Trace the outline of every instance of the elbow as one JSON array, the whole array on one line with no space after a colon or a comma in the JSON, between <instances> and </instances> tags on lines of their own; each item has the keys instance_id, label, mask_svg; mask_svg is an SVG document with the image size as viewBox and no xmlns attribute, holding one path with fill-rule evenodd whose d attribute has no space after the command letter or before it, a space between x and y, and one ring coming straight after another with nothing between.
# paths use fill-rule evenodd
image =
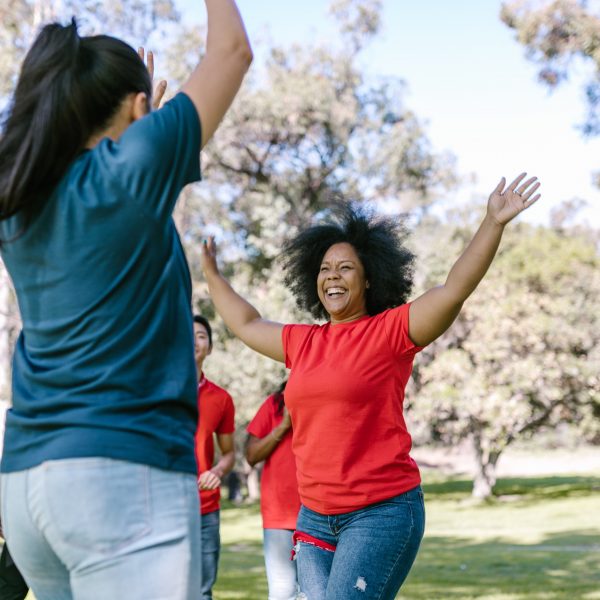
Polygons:
<instances>
[{"instance_id":1,"label":"elbow","mask_svg":"<svg viewBox=\"0 0 600 600\"><path fill-rule=\"evenodd\" d=\"M228 43L224 43L213 50L213 55L221 61L226 61L238 65L244 73L249 69L254 57L252 49L248 38L244 35L240 35ZM207 47L207 55L211 50Z\"/></svg>"},{"instance_id":2,"label":"elbow","mask_svg":"<svg viewBox=\"0 0 600 600\"><path fill-rule=\"evenodd\" d=\"M243 39L245 40L239 42L236 47L235 52L236 57L237 57L246 72L248 70L254 58L253 52L249 42L247 38Z\"/></svg>"},{"instance_id":3,"label":"elbow","mask_svg":"<svg viewBox=\"0 0 600 600\"><path fill-rule=\"evenodd\" d=\"M253 469L258 462L257 457L256 457L255 453L250 450L247 449L245 453L245 458L248 464L249 464Z\"/></svg>"}]
</instances>

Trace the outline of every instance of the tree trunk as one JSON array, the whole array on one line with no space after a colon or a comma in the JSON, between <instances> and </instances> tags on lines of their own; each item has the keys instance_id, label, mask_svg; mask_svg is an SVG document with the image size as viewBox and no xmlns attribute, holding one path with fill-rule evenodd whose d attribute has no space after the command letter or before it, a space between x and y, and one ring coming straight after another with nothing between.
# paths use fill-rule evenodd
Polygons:
<instances>
[{"instance_id":1,"label":"tree trunk","mask_svg":"<svg viewBox=\"0 0 600 600\"><path fill-rule=\"evenodd\" d=\"M478 499L487 499L492 495L494 487L496 483L496 468L498 460L502 451L491 447L491 442L487 440L481 435L481 431L476 431L473 436L473 443L476 462L476 470L473 483L472 496Z\"/></svg>"}]
</instances>

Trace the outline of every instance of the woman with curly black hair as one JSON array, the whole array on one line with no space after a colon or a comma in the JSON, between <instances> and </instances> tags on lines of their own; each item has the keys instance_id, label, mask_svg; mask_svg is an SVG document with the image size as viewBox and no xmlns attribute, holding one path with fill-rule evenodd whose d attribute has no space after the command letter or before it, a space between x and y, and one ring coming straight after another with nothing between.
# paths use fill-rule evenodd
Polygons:
<instances>
[{"instance_id":1,"label":"woman with curly black hair","mask_svg":"<svg viewBox=\"0 0 600 600\"><path fill-rule=\"evenodd\" d=\"M215 306L230 329L247 345L291 368L284 400L291 416L301 507L294 536L300 589L310 600L346 600L350 598L393 600L414 562L424 531L424 508L418 467L410 456L411 440L402 415L404 392L416 353L446 331L485 274L495 256L505 225L539 198L539 182L522 174L507 186L503 177L490 196L486 215L473 239L449 272L446 282L406 304L411 285L412 254L402 247L402 231L392 219L376 218L350 206L328 223L307 228L284 248L286 279L300 306L327 320L323 325L285 325L264 320L254 308L236 293L218 271L214 240L210 239L202 249L203 268Z\"/></svg>"}]
</instances>

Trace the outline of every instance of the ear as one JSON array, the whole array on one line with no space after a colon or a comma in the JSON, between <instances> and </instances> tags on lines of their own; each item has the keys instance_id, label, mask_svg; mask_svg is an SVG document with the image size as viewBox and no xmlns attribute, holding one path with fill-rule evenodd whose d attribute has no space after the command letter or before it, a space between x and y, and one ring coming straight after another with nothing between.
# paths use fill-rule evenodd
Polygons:
<instances>
[{"instance_id":1,"label":"ear","mask_svg":"<svg viewBox=\"0 0 600 600\"><path fill-rule=\"evenodd\" d=\"M138 120L149 113L149 101L147 95L143 91L133 95L131 106L131 117L132 121Z\"/></svg>"},{"instance_id":2,"label":"ear","mask_svg":"<svg viewBox=\"0 0 600 600\"><path fill-rule=\"evenodd\" d=\"M207 356L211 354L212 352L213 347L211 343L208 348L207 355Z\"/></svg>"}]
</instances>

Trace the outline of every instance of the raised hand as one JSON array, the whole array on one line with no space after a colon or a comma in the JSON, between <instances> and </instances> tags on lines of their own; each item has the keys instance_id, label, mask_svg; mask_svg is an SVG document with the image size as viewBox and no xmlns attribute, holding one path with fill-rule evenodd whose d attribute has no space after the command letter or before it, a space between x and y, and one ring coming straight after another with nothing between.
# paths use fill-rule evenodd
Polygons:
<instances>
[{"instance_id":1,"label":"raised hand","mask_svg":"<svg viewBox=\"0 0 600 600\"><path fill-rule=\"evenodd\" d=\"M217 261L217 246L213 236L211 236L203 241L201 249L201 266L206 278L210 274L218 274L219 272Z\"/></svg>"},{"instance_id":2,"label":"raised hand","mask_svg":"<svg viewBox=\"0 0 600 600\"><path fill-rule=\"evenodd\" d=\"M488 215L500 225L505 225L521 212L531 206L540 198L541 194L535 193L541 185L535 176L524 181L527 173L521 173L507 188L504 176L488 199Z\"/></svg>"},{"instance_id":3,"label":"raised hand","mask_svg":"<svg viewBox=\"0 0 600 600\"><path fill-rule=\"evenodd\" d=\"M154 89L152 101L152 107L154 110L158 109L166 91L167 85L167 80L161 80L156 85ZM154 55L152 51L148 51L146 62L147 67L152 83L154 80ZM138 48L138 53L143 62L145 60L145 50L142 46Z\"/></svg>"}]
</instances>

